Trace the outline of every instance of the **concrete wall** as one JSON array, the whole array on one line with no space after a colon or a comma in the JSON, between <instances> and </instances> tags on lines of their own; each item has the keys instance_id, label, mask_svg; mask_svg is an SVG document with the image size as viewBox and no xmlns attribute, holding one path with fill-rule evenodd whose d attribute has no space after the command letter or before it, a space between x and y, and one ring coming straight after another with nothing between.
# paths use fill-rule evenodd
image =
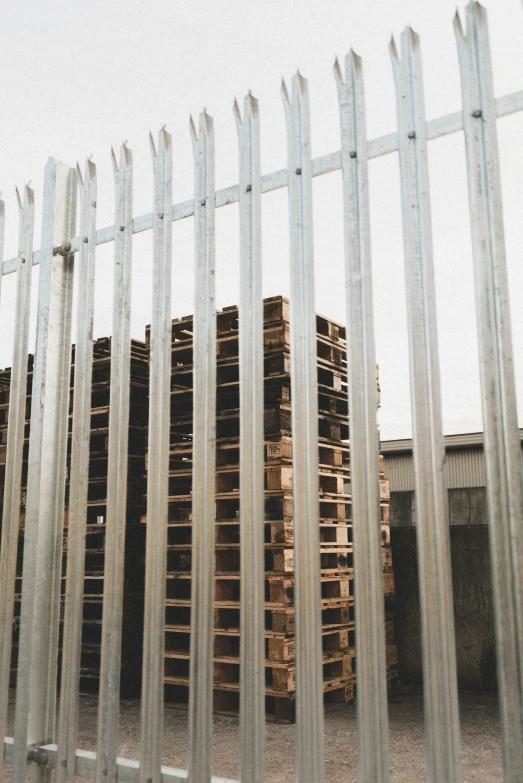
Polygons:
<instances>
[{"instance_id":1,"label":"concrete wall","mask_svg":"<svg viewBox=\"0 0 523 783\"><path fill-rule=\"evenodd\" d=\"M486 487L472 487L468 488L448 489L449 505L449 521L452 526L487 525ZM413 491L392 491L390 498L390 527L408 527L416 524L415 496Z\"/></svg>"},{"instance_id":2,"label":"concrete wall","mask_svg":"<svg viewBox=\"0 0 523 783\"><path fill-rule=\"evenodd\" d=\"M488 529L484 526L452 526L450 529L457 653L458 680L460 688L485 689L490 690L495 688L495 650L488 537ZM391 542L396 591L395 608L395 633L398 650L400 680L404 682L422 682L420 616L416 531L415 527L396 527L391 529ZM470 502L464 504L469 511L461 513L470 513ZM402 498L404 505L408 506L408 498Z\"/></svg>"}]
</instances>

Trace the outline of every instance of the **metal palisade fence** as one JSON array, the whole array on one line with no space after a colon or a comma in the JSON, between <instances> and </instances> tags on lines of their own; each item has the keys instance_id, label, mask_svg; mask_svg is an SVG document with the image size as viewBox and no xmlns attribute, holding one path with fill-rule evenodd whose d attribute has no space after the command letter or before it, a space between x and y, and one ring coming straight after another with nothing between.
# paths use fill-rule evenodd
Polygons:
<instances>
[{"instance_id":1,"label":"metal palisade fence","mask_svg":"<svg viewBox=\"0 0 523 783\"><path fill-rule=\"evenodd\" d=\"M341 151L312 160L307 82L300 74L281 87L288 132L288 169L261 176L258 101L249 93L242 109L234 105L239 140L239 185L216 192L214 182L214 121L203 111L197 125L190 121L194 149L194 200L173 205L171 136L164 128L156 145L151 137L154 182L153 212L133 219L133 164L131 151L123 144L118 162L114 154L115 225L96 229L96 166L89 160L82 172L50 159L45 171L41 250L33 251L34 199L29 186L19 198L19 255L2 263L2 275L16 274L17 285L0 561L0 731L4 734L4 756L12 764L12 779L210 783L211 778L216 411L215 209L238 202L240 208L240 438L241 502L240 774L242 783L264 781L264 453L261 211L263 194L287 186L291 254L291 378L293 391L292 442L300 456L294 463L298 779L302 783L325 781L321 653L318 444L312 178L340 170L343 178L348 359L357 625L358 780L385 783L390 778L382 573L381 574L376 396L367 160L398 151L401 177L416 486L428 779L434 783L462 780L456 663L441 411L427 142L445 135L464 132L474 266L505 782L520 781L523 773L523 492L506 271L496 118L523 110L523 91L495 99L485 9L474 1L466 9L466 26L456 14L455 29L460 64L463 110L428 122L426 121L419 37L407 28L401 37L401 51L390 45L397 101L397 133L367 140L362 61L352 52L334 67L340 107ZM170 375L172 222L193 216L195 225L193 540L188 772L162 767L165 575L167 559ZM139 761L117 758L129 418L129 344L133 233L153 231L153 305L150 344L145 626ZM90 426L96 245L114 242L114 297L107 484L107 537L97 742L95 754L76 749ZM6 735L21 489L32 265L40 265L22 584L20 640L13 739ZM74 277L78 277L65 614L59 700L56 691ZM4 202L0 202L0 252L3 252Z\"/></svg>"}]
</instances>

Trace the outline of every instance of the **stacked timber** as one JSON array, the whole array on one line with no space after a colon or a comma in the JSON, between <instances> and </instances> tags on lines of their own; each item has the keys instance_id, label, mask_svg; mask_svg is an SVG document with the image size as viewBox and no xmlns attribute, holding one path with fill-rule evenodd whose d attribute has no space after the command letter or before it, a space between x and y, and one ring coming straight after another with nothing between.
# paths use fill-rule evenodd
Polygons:
<instances>
[{"instance_id":1,"label":"stacked timber","mask_svg":"<svg viewBox=\"0 0 523 783\"><path fill-rule=\"evenodd\" d=\"M94 343L91 408L91 422L87 514L80 688L82 692L97 692L100 668L103 592L105 565L105 542L107 523L107 489L112 343L111 338L100 338ZM139 693L141 672L145 554L145 537L140 521L144 511L146 430L148 414L148 353L143 342L132 340L130 350L130 409L128 435L128 465L122 644L121 688L125 693ZM64 551L62 585L62 596L65 597L65 581L71 440L74 373L74 349L73 345L71 377L71 390L65 510Z\"/></svg>"},{"instance_id":2,"label":"stacked timber","mask_svg":"<svg viewBox=\"0 0 523 783\"><path fill-rule=\"evenodd\" d=\"M0 531L2 523L3 498L7 447L10 392L11 368L0 370ZM22 475L22 488L20 500L20 523L23 527L25 513L27 474L29 424L31 408L32 382L34 355L28 355L28 363L24 439Z\"/></svg>"},{"instance_id":3,"label":"stacked timber","mask_svg":"<svg viewBox=\"0 0 523 783\"><path fill-rule=\"evenodd\" d=\"M91 422L87 513L80 691L97 692L100 666L107 498L109 418L110 405L111 338L102 338L94 342L91 409ZM148 411L148 355L144 343L133 340L131 345L130 416L129 432L125 569L121 681L124 692L139 692L141 668L145 547L144 532L140 520L144 512L145 472L145 440ZM13 654L13 674L16 667L18 629L22 584L22 566L32 381L33 357L29 357L26 418L21 500L20 533L15 600L15 620ZM68 532L74 369L74 345L72 351L63 543L61 619L63 619ZM0 440L3 444L7 437L9 370L0 372Z\"/></svg>"},{"instance_id":4,"label":"stacked timber","mask_svg":"<svg viewBox=\"0 0 523 783\"><path fill-rule=\"evenodd\" d=\"M295 636L294 543L289 304L284 297L276 297L264 300L265 561L265 641L266 717L280 721L293 721L295 711ZM321 567L324 705L340 705L354 698L354 595L350 479L350 457L346 376L345 327L317 315L317 336L320 514L320 557ZM238 307L229 307L217 313L217 419L214 632L214 711L235 716L239 712L240 586L240 501ZM168 552L165 644L165 698L167 704L182 706L188 703L191 597L193 369L193 317L189 316L172 321L172 354ZM388 538L388 500L382 499L383 534ZM390 565L390 549L384 549L384 558Z\"/></svg>"},{"instance_id":5,"label":"stacked timber","mask_svg":"<svg viewBox=\"0 0 523 783\"><path fill-rule=\"evenodd\" d=\"M0 371L0 533L1 531L5 476L5 469L7 442L7 429L9 402L10 382L10 369Z\"/></svg>"},{"instance_id":6,"label":"stacked timber","mask_svg":"<svg viewBox=\"0 0 523 783\"><path fill-rule=\"evenodd\" d=\"M384 458L380 454L380 490L381 512L382 552L383 576L385 607L385 631L387 678L390 685L398 679L398 655L395 641L394 628L395 587L390 536L389 518L390 514L390 494L389 481L384 474Z\"/></svg>"}]
</instances>

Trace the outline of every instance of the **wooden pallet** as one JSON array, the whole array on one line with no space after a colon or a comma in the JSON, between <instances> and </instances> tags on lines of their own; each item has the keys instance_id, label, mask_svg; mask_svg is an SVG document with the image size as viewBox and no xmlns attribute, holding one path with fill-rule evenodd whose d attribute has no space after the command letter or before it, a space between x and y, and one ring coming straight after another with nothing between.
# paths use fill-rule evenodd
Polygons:
<instances>
[{"instance_id":1,"label":"wooden pallet","mask_svg":"<svg viewBox=\"0 0 523 783\"><path fill-rule=\"evenodd\" d=\"M265 623L267 674L267 714L292 719L294 678L294 543L292 447L292 390L290 380L290 334L288 301L278 296L264 303L264 332L265 522ZM354 646L354 587L352 555L352 510L345 340L345 328L318 316L316 346L318 374L319 484L319 555L321 567L323 654L333 656L327 680L334 705L354 696L353 680L343 689L334 675L334 663L352 658L346 653ZM230 714L237 714L240 599L240 501L238 309L233 307L217 313L217 415L215 561L215 709ZM189 316L172 323L171 424L169 478L168 566L166 616L166 702L182 702L190 648L192 512L193 319ZM390 550L383 554L386 611L390 618L393 610L393 582L390 575ZM389 497L386 482L381 483L381 535L385 546L389 543L388 512ZM393 634L389 619L388 638Z\"/></svg>"}]
</instances>

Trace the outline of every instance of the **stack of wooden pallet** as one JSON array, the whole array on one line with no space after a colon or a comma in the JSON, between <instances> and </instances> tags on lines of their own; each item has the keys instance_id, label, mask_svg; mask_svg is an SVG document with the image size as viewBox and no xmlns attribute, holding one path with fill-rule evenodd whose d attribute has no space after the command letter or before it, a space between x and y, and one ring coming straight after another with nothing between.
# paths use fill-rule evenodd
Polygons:
<instances>
[{"instance_id":1,"label":"stack of wooden pallet","mask_svg":"<svg viewBox=\"0 0 523 783\"><path fill-rule=\"evenodd\" d=\"M384 458L380 454L380 490L381 502L383 574L385 605L385 620L386 654L387 676L390 684L398 679L398 657L393 624L395 600L395 588L390 537L389 517L390 509L390 494L389 481L384 474Z\"/></svg>"},{"instance_id":2,"label":"stack of wooden pallet","mask_svg":"<svg viewBox=\"0 0 523 783\"><path fill-rule=\"evenodd\" d=\"M81 676L80 688L85 692L98 691L100 661L106 524L110 398L110 381L112 354L111 338L101 338L94 343L93 362L90 446L82 641ZM139 523L144 512L146 431L148 412L148 353L143 342L132 340L130 359L130 411L128 437L128 464L123 625L121 682L125 693L139 693L141 672L145 554L145 538L143 528ZM73 347L71 382L71 415L72 411L72 388L74 381L74 351ZM65 522L67 527L69 491L67 480ZM65 595L65 557L61 590ZM71 416L68 455L68 479L72 420ZM67 529L64 538L64 553L67 548Z\"/></svg>"},{"instance_id":3,"label":"stack of wooden pallet","mask_svg":"<svg viewBox=\"0 0 523 783\"><path fill-rule=\"evenodd\" d=\"M5 369L0 372L0 532L1 532L4 491L5 475L6 448L7 434L7 422L9 402L10 374L6 374Z\"/></svg>"},{"instance_id":4,"label":"stack of wooden pallet","mask_svg":"<svg viewBox=\"0 0 523 783\"><path fill-rule=\"evenodd\" d=\"M275 297L264 301L265 557L266 717L286 722L293 719L295 703L294 564L289 304L284 297ZM354 607L348 416L344 327L318 315L317 320L317 346L319 391L320 537L325 705L337 705L354 698ZM239 705L240 562L239 487L240 476L239 421L238 308L229 307L217 314L217 441L215 555L214 709L216 713L238 714ZM193 318L189 316L172 322L172 375L168 555L166 618L165 687L166 702L174 705L187 704L188 697L191 594L191 541L192 395L193 373L192 360ZM383 497L384 536L388 539L388 500ZM383 552L390 566L390 549Z\"/></svg>"},{"instance_id":5,"label":"stack of wooden pallet","mask_svg":"<svg viewBox=\"0 0 523 783\"><path fill-rule=\"evenodd\" d=\"M111 338L101 338L94 343L93 364L88 494L82 640L81 677L80 687L83 692L95 692L98 687L100 661L106 522L111 359ZM127 516L122 661L122 688L127 692L139 692L141 669L145 544L144 528L139 523L144 510L145 474L145 441L148 407L148 355L144 343L132 340L131 349L130 415L129 436ZM16 669L17 631L22 585L22 560L25 513L29 427L31 400L33 360L30 356L29 364L23 472L22 481L19 556L15 601L15 627L13 664ZM66 488L65 495L62 582L62 618L64 602L67 547L67 536L74 372L74 349L73 345L71 374ZM7 435L9 380L10 370L0 373L0 440L5 442Z\"/></svg>"},{"instance_id":6,"label":"stack of wooden pallet","mask_svg":"<svg viewBox=\"0 0 523 783\"><path fill-rule=\"evenodd\" d=\"M10 392L11 368L0 370L0 529L2 522L2 517L5 469L7 446ZM26 493L29 427L31 407L32 383L33 374L34 356L29 354L28 363L24 438L22 476L22 488L20 502L20 525L24 525Z\"/></svg>"}]
</instances>

